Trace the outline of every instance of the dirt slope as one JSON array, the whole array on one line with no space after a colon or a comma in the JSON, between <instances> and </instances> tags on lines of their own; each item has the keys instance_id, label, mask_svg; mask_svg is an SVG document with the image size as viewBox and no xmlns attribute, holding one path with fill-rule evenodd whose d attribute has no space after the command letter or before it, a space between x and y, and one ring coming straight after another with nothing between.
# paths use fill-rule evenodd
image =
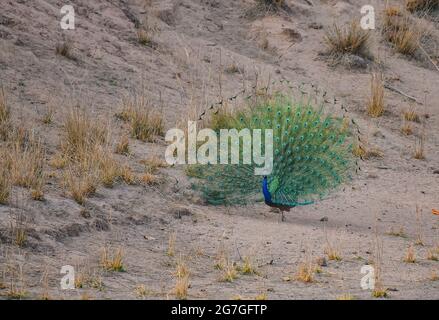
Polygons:
<instances>
[{"instance_id":1,"label":"dirt slope","mask_svg":"<svg viewBox=\"0 0 439 320\"><path fill-rule=\"evenodd\" d=\"M342 23L359 16L362 1L312 0L313 6L303 0L287 1L290 10L258 17L248 16L254 1L181 0L149 1L121 0L71 1L76 10L76 30L64 31L59 27L61 0L18 1L2 0L0 15L0 85L5 87L15 124L35 130L43 138L49 162L59 149L64 117L72 106L81 105L98 121L109 121L114 142L127 133L127 128L114 117L124 96L144 92L157 109L162 108L166 129L174 127L193 110L203 111L211 104L233 95L244 87L249 91L256 82L261 87L274 80L288 79L294 83L315 84L342 102L357 121L365 138L383 152L383 157L361 161L362 170L350 185L322 202L292 210L285 222L280 222L278 214L261 205L229 208L206 206L191 189L181 167L160 169L160 175L167 182L159 187L119 183L112 188L101 188L81 206L67 195L61 184L61 173L48 165L46 169L51 174L45 187L45 202L33 201L26 189L14 187L9 205L0 206L0 294L7 297L11 283L27 292L23 297L37 299L47 295L51 298L123 298L174 298L175 264L182 259L190 270L188 297L202 299L265 296L269 299L333 299L347 293L361 299L371 299L371 291L360 288L361 266L376 260L376 243L382 243L382 281L392 299L439 299L439 281L431 281L432 275L439 273L439 262L427 259L428 251L439 250L439 216L431 214L433 208L439 209L439 73L431 64L397 54L381 37L379 30L373 31L371 49L382 64L386 80L393 86L419 100L414 105L422 121L414 124L414 136L401 135L401 114L412 102L394 91L386 90L387 111L383 117L371 119L364 112L370 89L371 65L362 69L329 66L320 53L324 50L323 37L326 29L335 21ZM151 144L130 139L131 155L117 157L141 175L143 166L138 162L152 155L163 156L166 145L162 138ZM341 261L327 261L312 283L297 282L295 275L301 263L324 257L328 243L340 253ZM222 250L239 266L249 256L258 274L241 275L232 282L222 281L223 272L214 267ZM99 267L101 252L105 246L124 249L124 272L108 272ZM62 265L74 265L77 277L88 277L81 288L66 291L59 288ZM23 216L27 238L22 248L15 245L12 225ZM413 145L422 132L426 133L425 160L412 159ZM138 27L151 29L152 41L147 47L138 42L136 31ZM47 125L40 120L50 104L56 106L53 124ZM66 42L72 45L72 57L56 55L55 47ZM412 244L417 258L417 263L407 263L402 260ZM169 241L175 236L175 254L168 255ZM388 234L404 228L403 237ZM374 1L377 12L382 9L381 1ZM415 244L420 233L424 246ZM238 66L238 72L230 72L230 66ZM439 30L431 23L435 36Z\"/></svg>"}]
</instances>

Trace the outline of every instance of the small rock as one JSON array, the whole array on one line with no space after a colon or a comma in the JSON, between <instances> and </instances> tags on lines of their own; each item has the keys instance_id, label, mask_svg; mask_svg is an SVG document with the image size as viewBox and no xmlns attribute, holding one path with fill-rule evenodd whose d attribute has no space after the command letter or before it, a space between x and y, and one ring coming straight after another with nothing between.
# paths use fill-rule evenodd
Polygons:
<instances>
[{"instance_id":1,"label":"small rock","mask_svg":"<svg viewBox=\"0 0 439 320\"><path fill-rule=\"evenodd\" d=\"M433 174L439 174L439 169L437 169L433 171Z\"/></svg>"},{"instance_id":2,"label":"small rock","mask_svg":"<svg viewBox=\"0 0 439 320\"><path fill-rule=\"evenodd\" d=\"M319 23L315 22L312 22L308 24L308 26L309 28L319 30L323 28L323 25Z\"/></svg>"},{"instance_id":3,"label":"small rock","mask_svg":"<svg viewBox=\"0 0 439 320\"><path fill-rule=\"evenodd\" d=\"M177 208L173 208L171 212L173 214L176 219L182 219L183 216L191 216L192 214L192 213L188 208L182 207L175 207Z\"/></svg>"},{"instance_id":4,"label":"small rock","mask_svg":"<svg viewBox=\"0 0 439 320\"><path fill-rule=\"evenodd\" d=\"M330 219L326 216L323 217L319 220L322 222L326 222Z\"/></svg>"},{"instance_id":5,"label":"small rock","mask_svg":"<svg viewBox=\"0 0 439 320\"><path fill-rule=\"evenodd\" d=\"M80 216L86 219L89 219L91 216L90 212L86 209L82 209L80 212Z\"/></svg>"},{"instance_id":6,"label":"small rock","mask_svg":"<svg viewBox=\"0 0 439 320\"><path fill-rule=\"evenodd\" d=\"M325 267L327 266L327 261L325 257L321 257L317 258L316 262L318 266Z\"/></svg>"}]
</instances>

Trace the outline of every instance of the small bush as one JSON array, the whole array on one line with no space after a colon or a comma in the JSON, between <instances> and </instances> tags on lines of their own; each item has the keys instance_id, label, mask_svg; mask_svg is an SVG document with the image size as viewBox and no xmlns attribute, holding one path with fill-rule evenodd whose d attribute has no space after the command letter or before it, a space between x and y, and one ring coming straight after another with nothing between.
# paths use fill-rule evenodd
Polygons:
<instances>
[{"instance_id":1,"label":"small bush","mask_svg":"<svg viewBox=\"0 0 439 320\"><path fill-rule=\"evenodd\" d=\"M371 95L368 102L367 107L367 114L372 117L379 117L383 114L385 109L384 100L384 86L382 76L383 74L373 73L371 79Z\"/></svg>"},{"instance_id":2,"label":"small bush","mask_svg":"<svg viewBox=\"0 0 439 320\"><path fill-rule=\"evenodd\" d=\"M334 56L341 56L347 54L352 54L364 57L370 57L369 48L369 44L368 44L370 35L368 31L363 30L357 20L353 20L349 25L345 27L341 27L335 23L332 28L327 31L324 40L328 49L327 53Z\"/></svg>"}]
</instances>

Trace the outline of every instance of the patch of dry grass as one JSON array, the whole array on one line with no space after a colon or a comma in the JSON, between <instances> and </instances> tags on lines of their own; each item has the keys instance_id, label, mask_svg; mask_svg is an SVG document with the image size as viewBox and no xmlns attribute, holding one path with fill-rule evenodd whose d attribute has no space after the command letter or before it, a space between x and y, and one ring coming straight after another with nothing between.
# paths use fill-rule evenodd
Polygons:
<instances>
[{"instance_id":1,"label":"patch of dry grass","mask_svg":"<svg viewBox=\"0 0 439 320\"><path fill-rule=\"evenodd\" d=\"M347 54L352 54L364 57L370 57L369 46L369 41L370 33L361 28L359 21L353 20L349 25L342 27L335 23L326 33L324 39L327 46L327 53L333 56L338 57Z\"/></svg>"},{"instance_id":2,"label":"patch of dry grass","mask_svg":"<svg viewBox=\"0 0 439 320\"><path fill-rule=\"evenodd\" d=\"M404 110L403 115L405 120L408 121L415 122L419 123L420 121L420 117L418 113L417 113L415 108L412 104L408 109Z\"/></svg>"},{"instance_id":3,"label":"patch of dry grass","mask_svg":"<svg viewBox=\"0 0 439 320\"><path fill-rule=\"evenodd\" d=\"M144 29L140 28L141 29L137 29L136 34L137 32L137 39L139 44L146 46L151 46L153 43L152 36L150 32Z\"/></svg>"},{"instance_id":4,"label":"patch of dry grass","mask_svg":"<svg viewBox=\"0 0 439 320\"><path fill-rule=\"evenodd\" d=\"M356 300L356 298L352 295L349 293L345 294L343 294L337 297L336 300Z\"/></svg>"},{"instance_id":5,"label":"patch of dry grass","mask_svg":"<svg viewBox=\"0 0 439 320\"><path fill-rule=\"evenodd\" d=\"M151 105L144 96L136 96L124 100L123 103L122 111L115 115L123 121L129 122L131 129L131 136L142 141L153 141L155 136L162 136L164 132L164 123L162 113L153 109Z\"/></svg>"},{"instance_id":6,"label":"patch of dry grass","mask_svg":"<svg viewBox=\"0 0 439 320\"><path fill-rule=\"evenodd\" d=\"M425 153L425 138L423 134L422 136L418 137L416 137L414 148L413 156L414 158L419 160L423 160L426 158Z\"/></svg>"},{"instance_id":7,"label":"patch of dry grass","mask_svg":"<svg viewBox=\"0 0 439 320\"><path fill-rule=\"evenodd\" d=\"M123 254L123 249L120 247L117 248L112 250L110 247L105 247L102 249L100 263L103 269L109 271L124 272L125 270L123 262L124 252Z\"/></svg>"},{"instance_id":8,"label":"patch of dry grass","mask_svg":"<svg viewBox=\"0 0 439 320\"><path fill-rule=\"evenodd\" d=\"M369 116L374 117L378 117L382 116L385 110L384 95L384 88L383 77L381 73L372 73L371 78L371 92L370 97L367 104L366 111Z\"/></svg>"},{"instance_id":9,"label":"patch of dry grass","mask_svg":"<svg viewBox=\"0 0 439 320\"><path fill-rule=\"evenodd\" d=\"M6 141L8 137L11 129L11 111L7 101L7 98L3 87L1 87L0 90L0 140Z\"/></svg>"},{"instance_id":10,"label":"patch of dry grass","mask_svg":"<svg viewBox=\"0 0 439 320\"><path fill-rule=\"evenodd\" d=\"M0 151L0 204L5 205L8 203L11 190L12 186L10 176L10 170L9 170L5 156L1 150Z\"/></svg>"},{"instance_id":11,"label":"patch of dry grass","mask_svg":"<svg viewBox=\"0 0 439 320\"><path fill-rule=\"evenodd\" d=\"M19 141L15 141L10 144L12 144L9 150L9 160L10 176L13 184L19 186L31 189L32 197L36 200L43 200L43 187L45 183L44 165L45 159L45 152L41 142L38 139L31 137L30 140L23 144Z\"/></svg>"},{"instance_id":12,"label":"patch of dry grass","mask_svg":"<svg viewBox=\"0 0 439 320\"><path fill-rule=\"evenodd\" d=\"M400 229L394 229L392 226L389 231L388 230L387 235L391 235L392 236L406 238L407 236L403 227L398 228Z\"/></svg>"},{"instance_id":13,"label":"patch of dry grass","mask_svg":"<svg viewBox=\"0 0 439 320\"><path fill-rule=\"evenodd\" d=\"M169 235L168 244L167 252L166 252L168 256L173 257L175 254L175 250L176 234L177 233L173 232Z\"/></svg>"},{"instance_id":14,"label":"patch of dry grass","mask_svg":"<svg viewBox=\"0 0 439 320\"><path fill-rule=\"evenodd\" d=\"M413 127L411 123L405 120L404 120L400 130L402 131L400 132L407 136L412 135L413 133Z\"/></svg>"},{"instance_id":15,"label":"patch of dry grass","mask_svg":"<svg viewBox=\"0 0 439 320\"><path fill-rule=\"evenodd\" d=\"M146 159L141 161L141 162L145 167L145 171L149 173L156 173L159 168L165 168L168 166L166 162L159 157L157 156L153 156Z\"/></svg>"},{"instance_id":16,"label":"patch of dry grass","mask_svg":"<svg viewBox=\"0 0 439 320\"><path fill-rule=\"evenodd\" d=\"M251 7L246 11L245 15L250 18L254 18L261 17L272 14L278 14L280 13L291 14L292 12L291 8L287 4L286 0L256 0L255 5Z\"/></svg>"},{"instance_id":17,"label":"patch of dry grass","mask_svg":"<svg viewBox=\"0 0 439 320\"><path fill-rule=\"evenodd\" d=\"M429 260L434 261L438 261L439 259L437 255L435 254L434 250L429 249L427 252L427 257L425 257Z\"/></svg>"},{"instance_id":18,"label":"patch of dry grass","mask_svg":"<svg viewBox=\"0 0 439 320\"><path fill-rule=\"evenodd\" d=\"M126 136L124 136L117 144L115 149L115 153L123 155L128 155L130 151L129 148L129 138Z\"/></svg>"},{"instance_id":19,"label":"patch of dry grass","mask_svg":"<svg viewBox=\"0 0 439 320\"><path fill-rule=\"evenodd\" d=\"M366 160L374 158L381 158L385 155L384 154L379 148L372 146L363 138L362 141L358 141L353 144L352 151L353 155L362 159Z\"/></svg>"},{"instance_id":20,"label":"patch of dry grass","mask_svg":"<svg viewBox=\"0 0 439 320\"><path fill-rule=\"evenodd\" d=\"M141 176L140 180L147 185L151 186L158 185L161 183L161 180L159 176L146 172Z\"/></svg>"},{"instance_id":21,"label":"patch of dry grass","mask_svg":"<svg viewBox=\"0 0 439 320\"><path fill-rule=\"evenodd\" d=\"M177 299L178 299L182 300L187 299L189 286L190 288L189 281L190 271L185 261L181 255L177 260L176 262L176 266L175 273L176 283L174 289L174 293Z\"/></svg>"},{"instance_id":22,"label":"patch of dry grass","mask_svg":"<svg viewBox=\"0 0 439 320\"><path fill-rule=\"evenodd\" d=\"M61 146L63 153L74 161L79 161L90 157L90 154L93 154L97 146L104 146L108 140L108 127L100 121L96 121L96 119L92 119L86 111L76 108L71 110L65 119L64 124L64 128L65 134Z\"/></svg>"},{"instance_id":23,"label":"patch of dry grass","mask_svg":"<svg viewBox=\"0 0 439 320\"><path fill-rule=\"evenodd\" d=\"M297 270L295 278L297 280L306 283L310 283L314 282L314 278L316 267L314 264L308 261L309 262L304 262L300 264Z\"/></svg>"},{"instance_id":24,"label":"patch of dry grass","mask_svg":"<svg viewBox=\"0 0 439 320\"><path fill-rule=\"evenodd\" d=\"M404 262L409 263L416 263L416 258L415 251L413 246L409 246L406 252L406 254L404 258Z\"/></svg>"},{"instance_id":25,"label":"patch of dry grass","mask_svg":"<svg viewBox=\"0 0 439 320\"><path fill-rule=\"evenodd\" d=\"M395 9L387 8L384 12L384 21L382 31L385 39L392 44L395 50L400 53L405 55L412 56L418 51L419 45L426 32L426 31L420 22L414 20L404 11L400 9Z\"/></svg>"},{"instance_id":26,"label":"patch of dry grass","mask_svg":"<svg viewBox=\"0 0 439 320\"><path fill-rule=\"evenodd\" d=\"M246 256L243 258L243 262L242 265L238 266L237 269L241 274L246 275L258 275L258 271L257 268L254 263L252 258L250 256Z\"/></svg>"},{"instance_id":27,"label":"patch of dry grass","mask_svg":"<svg viewBox=\"0 0 439 320\"><path fill-rule=\"evenodd\" d=\"M229 259L227 258L223 267L222 272L221 280L225 282L233 282L238 276L238 272L235 263Z\"/></svg>"},{"instance_id":28,"label":"patch of dry grass","mask_svg":"<svg viewBox=\"0 0 439 320\"><path fill-rule=\"evenodd\" d=\"M92 195L96 192L99 182L98 173L92 169L82 171L73 167L69 167L64 174L64 186L70 193L73 199L79 204L84 205L86 198Z\"/></svg>"},{"instance_id":29,"label":"patch of dry grass","mask_svg":"<svg viewBox=\"0 0 439 320\"><path fill-rule=\"evenodd\" d=\"M105 151L101 150L101 154L98 154L99 169L100 181L105 187L110 188L114 185L117 180L121 175L121 169L119 163L114 159L110 153Z\"/></svg>"},{"instance_id":30,"label":"patch of dry grass","mask_svg":"<svg viewBox=\"0 0 439 320\"><path fill-rule=\"evenodd\" d=\"M56 54L64 57L70 59L74 59L72 51L73 47L70 41L65 41L61 43L56 44L55 51Z\"/></svg>"},{"instance_id":31,"label":"patch of dry grass","mask_svg":"<svg viewBox=\"0 0 439 320\"><path fill-rule=\"evenodd\" d=\"M135 185L137 182L137 180L134 174L131 169L128 165L124 165L120 170L120 176L121 178L126 184L131 185Z\"/></svg>"},{"instance_id":32,"label":"patch of dry grass","mask_svg":"<svg viewBox=\"0 0 439 320\"><path fill-rule=\"evenodd\" d=\"M47 125L51 124L53 122L54 114L55 113L54 109L52 105L48 105L44 113L42 118L42 122Z\"/></svg>"}]
</instances>

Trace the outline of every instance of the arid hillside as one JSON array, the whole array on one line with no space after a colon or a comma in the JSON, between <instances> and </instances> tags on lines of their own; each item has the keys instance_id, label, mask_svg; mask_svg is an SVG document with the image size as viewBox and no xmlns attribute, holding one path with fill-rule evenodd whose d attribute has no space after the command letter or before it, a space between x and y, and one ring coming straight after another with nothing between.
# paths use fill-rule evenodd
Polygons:
<instances>
[{"instance_id":1,"label":"arid hillside","mask_svg":"<svg viewBox=\"0 0 439 320\"><path fill-rule=\"evenodd\" d=\"M439 299L439 4L433 0L373 1L376 29L364 31L359 24L363 1L353 0L69 0L75 11L75 30L61 29L63 0L1 0L0 11L0 299ZM214 114L234 112L258 97L268 97L278 91L286 95L309 95L324 103L328 112L345 116L353 125L354 154L360 168L350 183L316 204L293 208L282 223L279 213L260 202L244 206L211 206L191 186L190 170L183 165L169 166L164 162L166 130L174 127L185 129L189 120L197 121L199 126L208 126ZM62 266L75 267L74 289L64 291L60 286ZM364 265L375 267L375 290L361 288Z\"/></svg>"}]
</instances>

